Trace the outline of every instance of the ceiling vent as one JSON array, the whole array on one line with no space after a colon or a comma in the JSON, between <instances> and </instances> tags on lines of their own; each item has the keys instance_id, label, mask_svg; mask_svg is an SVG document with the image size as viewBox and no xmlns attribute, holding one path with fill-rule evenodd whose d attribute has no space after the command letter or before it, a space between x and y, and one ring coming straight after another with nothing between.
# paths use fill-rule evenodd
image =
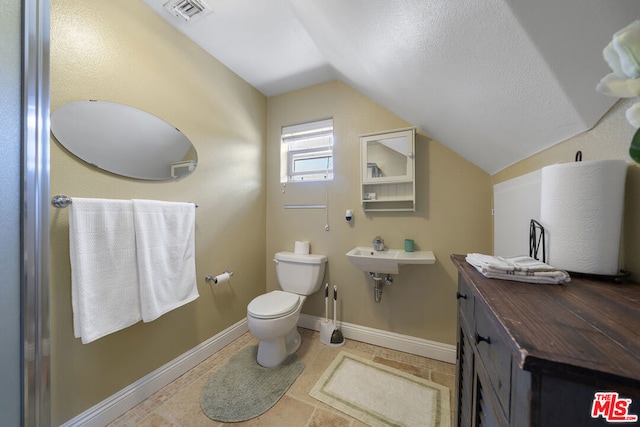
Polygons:
<instances>
[{"instance_id":1,"label":"ceiling vent","mask_svg":"<svg viewBox=\"0 0 640 427\"><path fill-rule=\"evenodd\" d=\"M183 23L191 24L212 12L212 10L203 0L171 0L164 4L164 9Z\"/></svg>"}]
</instances>

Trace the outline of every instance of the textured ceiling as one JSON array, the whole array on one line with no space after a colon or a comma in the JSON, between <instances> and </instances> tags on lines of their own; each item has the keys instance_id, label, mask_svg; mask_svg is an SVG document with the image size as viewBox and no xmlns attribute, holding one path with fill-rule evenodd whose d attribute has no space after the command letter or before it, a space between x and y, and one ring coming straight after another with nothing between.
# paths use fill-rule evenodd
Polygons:
<instances>
[{"instance_id":1,"label":"textured ceiling","mask_svg":"<svg viewBox=\"0 0 640 427\"><path fill-rule=\"evenodd\" d=\"M270 96L336 79L342 80L491 174L546 148L591 128L617 100L597 93L594 86L609 70L602 57L602 51L614 33L640 16L640 0L348 0L203 0L213 9L212 13L189 25L183 24L163 9L164 0L141 0L265 95Z\"/></svg>"}]
</instances>

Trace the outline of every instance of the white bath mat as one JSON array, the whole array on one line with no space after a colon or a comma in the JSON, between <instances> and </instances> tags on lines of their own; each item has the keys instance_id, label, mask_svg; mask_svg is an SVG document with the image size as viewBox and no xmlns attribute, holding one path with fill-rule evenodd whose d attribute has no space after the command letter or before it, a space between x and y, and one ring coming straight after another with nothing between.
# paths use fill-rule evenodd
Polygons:
<instances>
[{"instance_id":1,"label":"white bath mat","mask_svg":"<svg viewBox=\"0 0 640 427\"><path fill-rule=\"evenodd\" d=\"M333 407L372 426L420 426L447 427L451 426L449 398L449 388L401 371L342 351L327 369L309 394L313 397Z\"/></svg>"}]
</instances>

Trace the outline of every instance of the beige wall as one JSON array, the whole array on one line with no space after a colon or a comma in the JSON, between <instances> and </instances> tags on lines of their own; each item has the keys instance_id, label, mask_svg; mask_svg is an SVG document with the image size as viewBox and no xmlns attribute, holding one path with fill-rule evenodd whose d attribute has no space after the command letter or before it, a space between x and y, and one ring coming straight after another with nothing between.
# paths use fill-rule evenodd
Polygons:
<instances>
[{"instance_id":1,"label":"beige wall","mask_svg":"<svg viewBox=\"0 0 640 427\"><path fill-rule=\"evenodd\" d=\"M449 258L452 253L489 252L491 247L491 184L489 175L435 141L419 133L416 142L417 212L364 213L359 202L360 134L403 128L411 125L343 83L331 82L268 99L267 154L267 289L278 289L273 258L273 253L284 250L293 251L294 240L310 240L312 252L329 255L326 281L338 285L340 297L339 318L347 322L449 344L455 344L456 312L455 294L457 274ZM284 191L279 179L280 133L281 126L329 117L334 118L334 180L327 183L288 184ZM391 287L385 288L381 303L374 303L371 279L350 264L345 253L356 245L370 246L375 235L382 235L388 247L402 248L404 238L413 238L418 250L433 250L437 258L436 264L425 266L404 266ZM302 313L318 316L324 316L323 292L308 297ZM284 209L283 205L301 202L324 203L326 186L329 210ZM351 225L344 220L346 209L353 209L355 218ZM330 230L324 231L328 222Z\"/></svg>"},{"instance_id":2,"label":"beige wall","mask_svg":"<svg viewBox=\"0 0 640 427\"><path fill-rule=\"evenodd\" d=\"M621 257L623 268L631 273L634 280L640 280L640 227L637 222L640 217L640 166L632 160L628 154L629 146L635 130L626 120L625 111L638 99L626 99L618 102L592 129L530 157L496 174L492 178L494 184L534 171L551 164L574 161L576 152L582 151L584 160L609 159L623 159L629 163L625 192L625 211Z\"/></svg>"},{"instance_id":3,"label":"beige wall","mask_svg":"<svg viewBox=\"0 0 640 427\"><path fill-rule=\"evenodd\" d=\"M66 194L73 197L144 198L174 201L193 201L199 204L196 215L196 266L200 298L149 323L140 323L86 345L73 337L68 236L68 210L51 208L51 253L52 425L59 425L245 317L247 303L265 289L265 152L266 98L166 23L142 3L127 0L91 1L52 0L51 12L51 110L70 101L89 99L109 100L134 106L163 118L182 130L194 142L199 158L198 168L192 175L174 182L147 182L118 177L85 164L66 152L54 138L51 143L51 194ZM205 274L218 274L226 268L236 272L231 285L211 286L204 281Z\"/></svg>"}]
</instances>

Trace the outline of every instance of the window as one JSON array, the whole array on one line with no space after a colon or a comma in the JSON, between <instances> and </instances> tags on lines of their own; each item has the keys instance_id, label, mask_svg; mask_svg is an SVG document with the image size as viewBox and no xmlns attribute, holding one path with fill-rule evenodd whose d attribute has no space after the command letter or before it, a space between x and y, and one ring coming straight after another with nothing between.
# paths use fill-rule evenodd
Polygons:
<instances>
[{"instance_id":1,"label":"window","mask_svg":"<svg viewBox=\"0 0 640 427\"><path fill-rule=\"evenodd\" d=\"M328 119L319 121L283 127L281 137L281 182L293 182L327 180L333 179L333 119Z\"/></svg>"}]
</instances>

